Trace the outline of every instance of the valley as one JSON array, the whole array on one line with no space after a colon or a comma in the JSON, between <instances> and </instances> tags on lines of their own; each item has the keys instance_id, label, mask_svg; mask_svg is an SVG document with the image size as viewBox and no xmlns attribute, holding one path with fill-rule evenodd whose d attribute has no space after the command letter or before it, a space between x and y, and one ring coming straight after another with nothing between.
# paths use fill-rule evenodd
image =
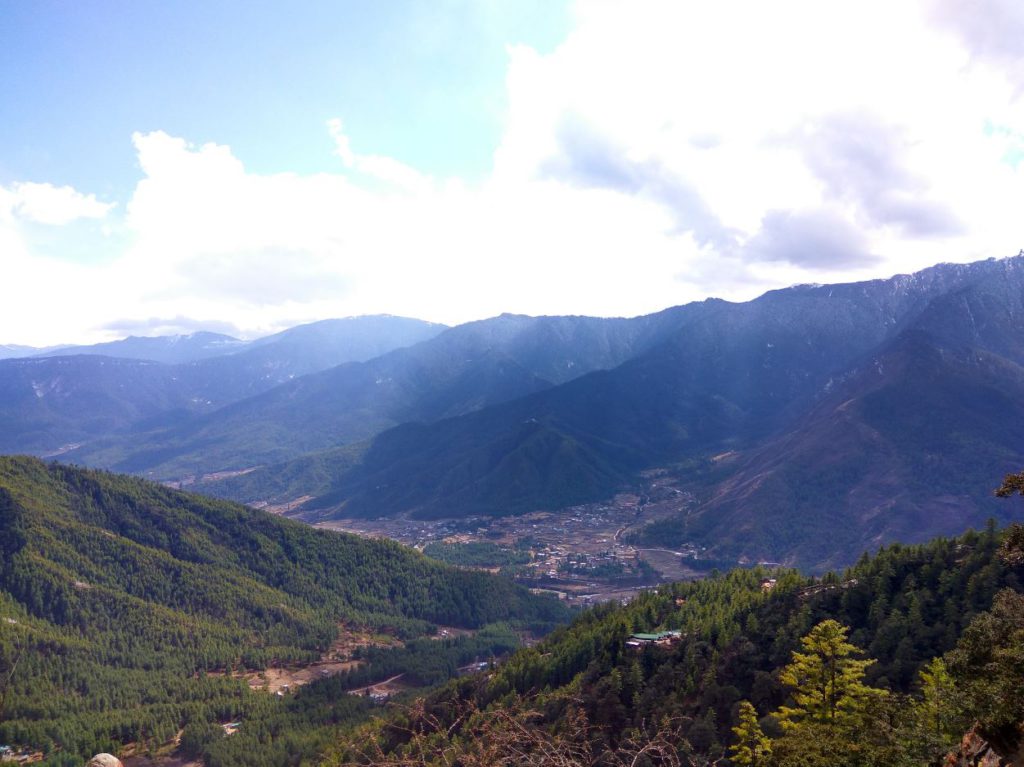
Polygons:
<instances>
[{"instance_id":1,"label":"valley","mask_svg":"<svg viewBox=\"0 0 1024 767\"><path fill-rule=\"evenodd\" d=\"M530 562L503 567L495 563L476 564L476 568L509 575L520 584L541 592L554 594L571 606L584 606L610 600L627 601L640 592L666 582L702 578L709 568L698 548L688 543L672 549L630 544L631 534L648 524L678 517L694 507L696 500L691 492L679 489L664 469L644 473L639 489L632 493L620 493L605 503L582 504L554 512L540 511L513 517L473 517L443 520L379 519L338 519L316 522L315 526L371 538L384 537L421 550L438 542L457 545L490 544L505 551L518 550L529 551Z\"/></svg>"}]
</instances>

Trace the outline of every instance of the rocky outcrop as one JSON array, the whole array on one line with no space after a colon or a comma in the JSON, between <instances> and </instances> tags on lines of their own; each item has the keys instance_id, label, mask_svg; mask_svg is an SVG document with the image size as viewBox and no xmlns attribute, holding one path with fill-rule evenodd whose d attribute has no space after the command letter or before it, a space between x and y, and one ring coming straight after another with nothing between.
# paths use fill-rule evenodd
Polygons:
<instances>
[{"instance_id":1,"label":"rocky outcrop","mask_svg":"<svg viewBox=\"0 0 1024 767\"><path fill-rule=\"evenodd\" d=\"M943 767L1024 767L1024 745L1018 740L1014 745L1010 746L994 743L982 736L976 726L965 734L958 749L948 754L943 763Z\"/></svg>"},{"instance_id":2,"label":"rocky outcrop","mask_svg":"<svg viewBox=\"0 0 1024 767\"><path fill-rule=\"evenodd\" d=\"M86 767L124 767L123 763L116 757L108 753L99 753L92 758L87 764Z\"/></svg>"}]
</instances>

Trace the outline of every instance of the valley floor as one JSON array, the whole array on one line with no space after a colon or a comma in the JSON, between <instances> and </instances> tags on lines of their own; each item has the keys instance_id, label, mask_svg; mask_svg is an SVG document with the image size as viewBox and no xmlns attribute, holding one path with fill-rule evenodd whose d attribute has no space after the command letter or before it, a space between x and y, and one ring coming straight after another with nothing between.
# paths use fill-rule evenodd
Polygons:
<instances>
[{"instance_id":1,"label":"valley floor","mask_svg":"<svg viewBox=\"0 0 1024 767\"><path fill-rule=\"evenodd\" d=\"M540 511L517 517L476 517L438 520L386 519L343 519L319 522L316 526L374 538L387 538L421 549L432 543L490 543L498 546L528 548L534 554L531 563L516 568L514 576L520 584L555 593L569 604L582 605L612 600L627 601L640 591L661 583L701 578L700 551L691 546L676 549L639 547L627 542L628 534L648 523L685 513L696 504L691 493L680 489L665 473L651 472L638 492L619 494L609 501L576 506L556 512Z\"/></svg>"}]
</instances>

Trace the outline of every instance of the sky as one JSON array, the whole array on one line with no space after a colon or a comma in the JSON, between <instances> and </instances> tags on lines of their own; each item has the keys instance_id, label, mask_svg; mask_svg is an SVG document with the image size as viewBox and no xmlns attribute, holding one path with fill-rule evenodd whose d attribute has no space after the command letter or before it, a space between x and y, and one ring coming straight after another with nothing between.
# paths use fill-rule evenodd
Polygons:
<instances>
[{"instance_id":1,"label":"sky","mask_svg":"<svg viewBox=\"0 0 1024 767\"><path fill-rule=\"evenodd\" d=\"M248 338L322 318L387 313L453 324L504 313L633 316L712 296L741 301L788 284L880 278L933 265L1015 255L1024 243L1024 5L1014 0L799 1L575 0L308 0L302 3L0 0L0 342L40 346L209 329Z\"/></svg>"}]
</instances>

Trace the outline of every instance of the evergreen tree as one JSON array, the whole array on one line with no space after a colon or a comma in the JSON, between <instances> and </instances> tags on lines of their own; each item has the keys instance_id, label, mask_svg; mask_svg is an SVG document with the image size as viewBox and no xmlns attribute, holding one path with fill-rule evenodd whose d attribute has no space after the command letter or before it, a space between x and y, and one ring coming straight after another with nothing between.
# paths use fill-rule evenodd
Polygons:
<instances>
[{"instance_id":1,"label":"evergreen tree","mask_svg":"<svg viewBox=\"0 0 1024 767\"><path fill-rule=\"evenodd\" d=\"M771 741L764 734L758 721L756 710L749 701L744 700L740 703L739 714L739 724L731 729L737 741L730 748L730 758L733 763L742 767L756 767L767 763L767 759L771 754Z\"/></svg>"},{"instance_id":2,"label":"evergreen tree","mask_svg":"<svg viewBox=\"0 0 1024 767\"><path fill-rule=\"evenodd\" d=\"M807 722L834 727L854 723L860 719L872 701L886 695L884 691L869 687L863 681L866 669L874 660L861 660L851 657L859 648L846 641L848 629L837 621L829 619L818 624L800 641L805 652L794 652L792 662L784 668L780 676L781 682L791 688L790 694L796 706L779 708L779 719L784 729L789 730Z\"/></svg>"},{"instance_id":3,"label":"evergreen tree","mask_svg":"<svg viewBox=\"0 0 1024 767\"><path fill-rule=\"evenodd\" d=\"M965 723L957 718L952 703L957 688L942 658L935 658L919 672L922 698L917 707L917 711L921 725L929 733L943 742L948 742L965 731Z\"/></svg>"}]
</instances>

